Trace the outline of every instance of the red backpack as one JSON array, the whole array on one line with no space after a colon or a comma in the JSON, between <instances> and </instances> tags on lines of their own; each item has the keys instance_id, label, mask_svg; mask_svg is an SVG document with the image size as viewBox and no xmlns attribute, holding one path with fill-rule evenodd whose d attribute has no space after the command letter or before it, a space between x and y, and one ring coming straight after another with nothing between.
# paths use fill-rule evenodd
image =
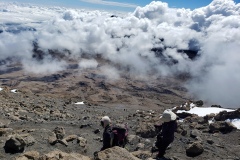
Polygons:
<instances>
[{"instance_id":1,"label":"red backpack","mask_svg":"<svg viewBox=\"0 0 240 160\"><path fill-rule=\"evenodd\" d=\"M127 123L123 125L120 125L114 126L111 128L112 132L111 146L117 146L122 147L124 148L127 142L128 130L128 128Z\"/></svg>"}]
</instances>

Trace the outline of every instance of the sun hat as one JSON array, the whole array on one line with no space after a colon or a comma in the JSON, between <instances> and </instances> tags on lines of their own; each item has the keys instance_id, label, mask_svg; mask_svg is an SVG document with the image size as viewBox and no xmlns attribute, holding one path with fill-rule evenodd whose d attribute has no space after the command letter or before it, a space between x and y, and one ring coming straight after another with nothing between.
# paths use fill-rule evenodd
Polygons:
<instances>
[{"instance_id":1,"label":"sun hat","mask_svg":"<svg viewBox=\"0 0 240 160\"><path fill-rule=\"evenodd\" d=\"M111 121L109 117L107 116L105 116L101 118L101 122L102 122L106 125L110 124Z\"/></svg>"},{"instance_id":2,"label":"sun hat","mask_svg":"<svg viewBox=\"0 0 240 160\"><path fill-rule=\"evenodd\" d=\"M169 122L175 120L176 120L177 117L176 114L171 111L172 110L166 109L168 110L165 110L160 118L163 122Z\"/></svg>"}]
</instances>

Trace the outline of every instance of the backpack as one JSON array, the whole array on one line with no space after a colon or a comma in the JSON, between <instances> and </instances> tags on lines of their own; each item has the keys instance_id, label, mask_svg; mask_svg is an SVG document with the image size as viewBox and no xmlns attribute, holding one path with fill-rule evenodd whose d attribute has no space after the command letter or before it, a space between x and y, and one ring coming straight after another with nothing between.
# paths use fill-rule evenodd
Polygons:
<instances>
[{"instance_id":1,"label":"backpack","mask_svg":"<svg viewBox=\"0 0 240 160\"><path fill-rule=\"evenodd\" d=\"M127 122L126 124L114 126L111 129L112 133L111 144L112 148L114 146L118 146L124 148L127 142L128 130Z\"/></svg>"}]
</instances>

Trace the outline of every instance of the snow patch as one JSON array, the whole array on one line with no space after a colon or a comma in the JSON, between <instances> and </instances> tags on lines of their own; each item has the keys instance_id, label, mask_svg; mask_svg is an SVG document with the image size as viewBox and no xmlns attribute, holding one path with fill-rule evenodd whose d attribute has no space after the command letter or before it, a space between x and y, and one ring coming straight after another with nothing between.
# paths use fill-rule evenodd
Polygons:
<instances>
[{"instance_id":1,"label":"snow patch","mask_svg":"<svg viewBox=\"0 0 240 160\"><path fill-rule=\"evenodd\" d=\"M74 104L80 105L85 103L82 101L83 102L78 102Z\"/></svg>"},{"instance_id":2,"label":"snow patch","mask_svg":"<svg viewBox=\"0 0 240 160\"><path fill-rule=\"evenodd\" d=\"M238 128L236 129L240 129L240 119L227 119L226 122L230 122L231 123L235 126Z\"/></svg>"},{"instance_id":3,"label":"snow patch","mask_svg":"<svg viewBox=\"0 0 240 160\"><path fill-rule=\"evenodd\" d=\"M12 89L11 92L13 93L17 93L17 89Z\"/></svg>"},{"instance_id":4,"label":"snow patch","mask_svg":"<svg viewBox=\"0 0 240 160\"><path fill-rule=\"evenodd\" d=\"M229 109L220 108L214 107L194 107L188 111L182 110L178 110L177 113L181 113L186 112L186 113L195 114L201 117L203 117L207 115L212 113L217 114L222 111L224 111L231 112L235 110Z\"/></svg>"},{"instance_id":5,"label":"snow patch","mask_svg":"<svg viewBox=\"0 0 240 160\"><path fill-rule=\"evenodd\" d=\"M201 117L206 116L206 115L214 113L215 115L222 111L224 111L231 112L235 110L229 109L220 108L212 107L194 107L188 111L182 110L178 110L177 113L181 113L186 112L191 114L195 114ZM231 123L235 126L238 128L236 129L240 129L240 119L227 119L226 122L230 122ZM214 119L210 120L209 119L209 124L214 123Z\"/></svg>"}]
</instances>

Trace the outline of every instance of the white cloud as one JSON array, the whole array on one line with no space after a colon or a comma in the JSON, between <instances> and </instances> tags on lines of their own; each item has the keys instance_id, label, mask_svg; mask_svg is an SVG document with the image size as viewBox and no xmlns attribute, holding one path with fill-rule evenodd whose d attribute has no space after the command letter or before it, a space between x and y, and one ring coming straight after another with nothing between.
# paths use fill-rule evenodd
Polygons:
<instances>
[{"instance_id":1,"label":"white cloud","mask_svg":"<svg viewBox=\"0 0 240 160\"><path fill-rule=\"evenodd\" d=\"M22 63L23 63L23 67L27 73L42 74L51 74L55 73L59 71L65 70L67 66L66 62L62 61L52 60L48 59L44 59L43 61L38 62L34 60L30 60L25 59Z\"/></svg>"},{"instance_id":2,"label":"white cloud","mask_svg":"<svg viewBox=\"0 0 240 160\"><path fill-rule=\"evenodd\" d=\"M80 0L80 1L96 4L108 5L113 6L123 7L136 8L137 6L138 5L127 3L123 3L112 1L105 0L107 1L103 0Z\"/></svg>"},{"instance_id":3,"label":"white cloud","mask_svg":"<svg viewBox=\"0 0 240 160\"><path fill-rule=\"evenodd\" d=\"M127 71L132 77L138 77L165 76L188 72L193 78L186 84L189 92L199 99L205 100L211 103L223 105L223 107L239 107L240 101L237 96L240 91L240 79L238 71L240 70L239 52L240 40L240 34L239 30L240 26L240 3L236 4L231 0L215 0L206 7L199 8L192 11L188 9L169 8L167 3L159 2L152 2L148 5L144 7L137 7L133 13L117 15L117 17L110 17L114 14L101 11L92 11L62 8L58 7L43 7L0 2L0 43L0 61L9 58L16 58L22 62L26 70L35 73L46 72L51 73L64 70L67 63L63 60L55 60L53 55L49 55L49 50L62 54L67 58L79 61L79 66L83 68L90 68L98 66L97 61L93 59L99 56L118 67L110 66L100 67L100 70L110 78L118 78ZM37 42L39 49L43 54L43 59L41 63L32 58L33 52L33 41ZM178 50L187 50L194 49L199 51L199 57L193 61L189 59L186 55L178 52ZM93 1L97 3L116 4L109 1ZM179 63L168 65L172 58ZM82 55L87 55L90 61L82 59ZM157 50L159 53L154 53L153 49Z\"/></svg>"},{"instance_id":4,"label":"white cloud","mask_svg":"<svg viewBox=\"0 0 240 160\"><path fill-rule=\"evenodd\" d=\"M100 72L107 77L108 80L117 80L121 77L120 76L119 74L120 74L118 70L114 67L109 65L104 65L106 66L101 66L100 68Z\"/></svg>"},{"instance_id":5,"label":"white cloud","mask_svg":"<svg viewBox=\"0 0 240 160\"><path fill-rule=\"evenodd\" d=\"M79 67L83 69L93 68L97 68L98 64L98 62L94 59L82 59L79 63Z\"/></svg>"}]
</instances>

